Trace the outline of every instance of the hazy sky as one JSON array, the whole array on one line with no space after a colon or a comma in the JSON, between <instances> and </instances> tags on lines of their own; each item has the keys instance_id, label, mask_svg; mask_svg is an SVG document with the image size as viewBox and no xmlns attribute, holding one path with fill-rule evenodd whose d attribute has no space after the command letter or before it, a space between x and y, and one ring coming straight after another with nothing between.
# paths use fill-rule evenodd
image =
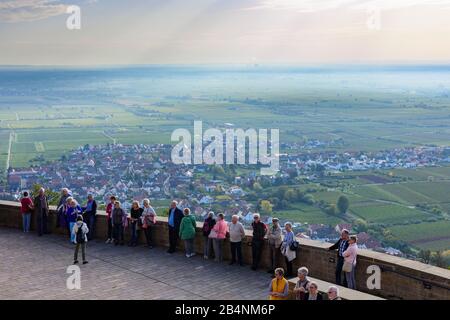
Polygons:
<instances>
[{"instance_id":1,"label":"hazy sky","mask_svg":"<svg viewBox=\"0 0 450 320\"><path fill-rule=\"evenodd\" d=\"M376 63L417 62L450 63L450 0L178 0L0 0L0 64L64 64L68 65L95 64L208 63L292 63L298 64L319 63ZM68 5L78 5L81 9L81 30L67 30L66 25Z\"/></svg>"}]
</instances>

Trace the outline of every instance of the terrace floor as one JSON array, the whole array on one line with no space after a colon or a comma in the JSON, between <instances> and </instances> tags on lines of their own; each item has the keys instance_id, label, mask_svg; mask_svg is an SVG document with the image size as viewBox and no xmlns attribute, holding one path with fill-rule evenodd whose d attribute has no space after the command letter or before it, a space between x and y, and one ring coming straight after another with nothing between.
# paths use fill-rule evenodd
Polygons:
<instances>
[{"instance_id":1,"label":"terrace floor","mask_svg":"<svg viewBox=\"0 0 450 320\"><path fill-rule=\"evenodd\" d=\"M165 248L155 248L151 250L144 247L113 246L96 240L88 243L87 254L88 264L80 265L81 273L81 289L68 290L65 283L70 274L66 272L68 266L72 264L74 246L62 235L47 235L39 238L35 233L26 234L16 229L0 228L0 299L130 299L134 300L147 299L203 299L207 300L238 299L266 299L270 277L264 270L257 272L250 270L249 266L230 266L225 262L220 264L209 260L205 261L199 256L188 259L181 253L167 254Z\"/></svg>"}]
</instances>

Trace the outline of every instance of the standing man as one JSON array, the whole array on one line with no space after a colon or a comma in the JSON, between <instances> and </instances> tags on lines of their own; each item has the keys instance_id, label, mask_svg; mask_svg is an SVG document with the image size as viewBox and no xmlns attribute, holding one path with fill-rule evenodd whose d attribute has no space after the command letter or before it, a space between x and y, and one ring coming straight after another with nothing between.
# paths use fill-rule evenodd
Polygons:
<instances>
[{"instance_id":1,"label":"standing man","mask_svg":"<svg viewBox=\"0 0 450 320\"><path fill-rule=\"evenodd\" d=\"M41 236L44 234L48 234L48 223L49 207L47 198L45 194L45 189L43 188L42 187L39 191L38 195L34 198L33 205L35 209L35 213L37 218L37 225L38 235Z\"/></svg>"},{"instance_id":2,"label":"standing man","mask_svg":"<svg viewBox=\"0 0 450 320\"><path fill-rule=\"evenodd\" d=\"M87 235L88 240L91 241L95 235L95 227L96 219L97 205L96 201L94 199L92 194L89 194L87 200L86 206L83 208L84 218L86 222L89 232Z\"/></svg>"},{"instance_id":3,"label":"standing man","mask_svg":"<svg viewBox=\"0 0 450 320\"><path fill-rule=\"evenodd\" d=\"M251 269L256 271L261 258L261 254L264 242L264 239L267 232L267 227L264 223L260 221L260 216L257 212L253 216L252 229L253 227L252 248L252 258L253 260Z\"/></svg>"},{"instance_id":4,"label":"standing man","mask_svg":"<svg viewBox=\"0 0 450 320\"><path fill-rule=\"evenodd\" d=\"M340 238L335 244L330 247L329 248L330 252L332 250L336 250L337 248L337 255L336 276L336 284L338 285L342 285L341 278L342 273L342 269L344 262L344 258L343 254L346 249L347 251L347 249L349 245L348 241L349 239L349 232L347 229L343 229L341 233L341 237ZM346 282L347 282L345 278L344 279L344 286L347 286Z\"/></svg>"},{"instance_id":5,"label":"standing man","mask_svg":"<svg viewBox=\"0 0 450 320\"><path fill-rule=\"evenodd\" d=\"M179 235L179 231L181 222L184 216L182 211L177 207L178 203L177 201L173 200L169 209L168 227L169 229L169 248L167 252L170 253L174 253L176 250L177 243Z\"/></svg>"},{"instance_id":6,"label":"standing man","mask_svg":"<svg viewBox=\"0 0 450 320\"><path fill-rule=\"evenodd\" d=\"M272 225L268 230L268 236L270 252L271 260L271 269L267 271L269 272L267 273L274 274L274 270L278 267L277 265L280 248L282 241L282 230L280 226L279 225L279 219L277 218L273 218L272 221Z\"/></svg>"},{"instance_id":7,"label":"standing man","mask_svg":"<svg viewBox=\"0 0 450 320\"><path fill-rule=\"evenodd\" d=\"M239 221L239 215L233 215L232 218L231 223L229 223L230 246L231 252L231 256L232 258L229 264L231 265L237 262L241 266L243 265L242 254L242 241L245 237L245 231L243 225Z\"/></svg>"}]
</instances>

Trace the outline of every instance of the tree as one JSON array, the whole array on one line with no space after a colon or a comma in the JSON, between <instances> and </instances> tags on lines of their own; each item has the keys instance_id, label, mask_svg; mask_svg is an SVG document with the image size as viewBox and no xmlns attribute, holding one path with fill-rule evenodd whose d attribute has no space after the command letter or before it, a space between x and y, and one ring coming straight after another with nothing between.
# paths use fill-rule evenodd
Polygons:
<instances>
[{"instance_id":1,"label":"tree","mask_svg":"<svg viewBox=\"0 0 450 320\"><path fill-rule=\"evenodd\" d=\"M261 212L261 213L266 214L271 214L272 212L273 205L267 200L261 200L260 204Z\"/></svg>"},{"instance_id":2,"label":"tree","mask_svg":"<svg viewBox=\"0 0 450 320\"><path fill-rule=\"evenodd\" d=\"M420 250L418 254L418 258L422 260L424 263L429 264L431 259L431 251L429 250Z\"/></svg>"},{"instance_id":3,"label":"tree","mask_svg":"<svg viewBox=\"0 0 450 320\"><path fill-rule=\"evenodd\" d=\"M255 182L253 185L253 190L258 193L262 191L263 189L261 185L259 184L261 183Z\"/></svg>"},{"instance_id":4,"label":"tree","mask_svg":"<svg viewBox=\"0 0 450 320\"><path fill-rule=\"evenodd\" d=\"M341 195L338 199L337 203L337 207L339 211L340 214L345 214L347 211L349 207L349 201L347 197L343 195Z\"/></svg>"},{"instance_id":5,"label":"tree","mask_svg":"<svg viewBox=\"0 0 450 320\"><path fill-rule=\"evenodd\" d=\"M296 200L297 195L295 191L296 190L290 189L289 189L285 192L284 197L284 199L290 202L292 202Z\"/></svg>"},{"instance_id":6,"label":"tree","mask_svg":"<svg viewBox=\"0 0 450 320\"><path fill-rule=\"evenodd\" d=\"M278 188L275 195L277 197L281 200L285 199L285 195L289 188L286 186L282 186Z\"/></svg>"},{"instance_id":7,"label":"tree","mask_svg":"<svg viewBox=\"0 0 450 320\"><path fill-rule=\"evenodd\" d=\"M314 205L315 201L314 196L310 194L307 194L302 197L301 202L305 203L309 205Z\"/></svg>"},{"instance_id":8,"label":"tree","mask_svg":"<svg viewBox=\"0 0 450 320\"><path fill-rule=\"evenodd\" d=\"M358 232L366 232L368 230L368 226L367 222L361 219L356 219L354 223L354 229Z\"/></svg>"},{"instance_id":9,"label":"tree","mask_svg":"<svg viewBox=\"0 0 450 320\"><path fill-rule=\"evenodd\" d=\"M215 175L219 175L223 176L225 173L225 172L222 166L216 165L212 168L212 173Z\"/></svg>"},{"instance_id":10,"label":"tree","mask_svg":"<svg viewBox=\"0 0 450 320\"><path fill-rule=\"evenodd\" d=\"M337 208L335 204L331 204L327 206L326 205L325 211L327 214L334 215L337 213Z\"/></svg>"},{"instance_id":11,"label":"tree","mask_svg":"<svg viewBox=\"0 0 450 320\"><path fill-rule=\"evenodd\" d=\"M432 255L431 260L435 266L436 265L438 267L446 267L446 265L444 257L442 253L442 251L437 251Z\"/></svg>"},{"instance_id":12,"label":"tree","mask_svg":"<svg viewBox=\"0 0 450 320\"><path fill-rule=\"evenodd\" d=\"M51 205L57 205L59 201L60 195L60 193L58 192L53 191L50 189L45 189L45 194L47 197L50 206ZM43 187L39 184L34 184L31 191L31 195L29 196L33 197L37 196L39 194L39 190Z\"/></svg>"}]
</instances>

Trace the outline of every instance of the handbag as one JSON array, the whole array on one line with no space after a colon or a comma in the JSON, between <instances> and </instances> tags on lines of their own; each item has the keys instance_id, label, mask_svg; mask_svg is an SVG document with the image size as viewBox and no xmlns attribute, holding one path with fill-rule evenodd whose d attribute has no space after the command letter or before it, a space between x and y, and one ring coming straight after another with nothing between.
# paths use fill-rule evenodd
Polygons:
<instances>
[{"instance_id":1,"label":"handbag","mask_svg":"<svg viewBox=\"0 0 450 320\"><path fill-rule=\"evenodd\" d=\"M297 251L299 247L299 242L297 241L292 241L289 248L290 248L291 251Z\"/></svg>"},{"instance_id":2,"label":"handbag","mask_svg":"<svg viewBox=\"0 0 450 320\"><path fill-rule=\"evenodd\" d=\"M348 273L351 272L352 272L353 267L353 263L354 263L356 259L356 255L354 259L352 262L344 261L344 263L342 269L343 271Z\"/></svg>"},{"instance_id":3,"label":"handbag","mask_svg":"<svg viewBox=\"0 0 450 320\"><path fill-rule=\"evenodd\" d=\"M217 231L214 229L212 229L209 235L209 238L214 239L218 238L217 237Z\"/></svg>"},{"instance_id":4,"label":"handbag","mask_svg":"<svg viewBox=\"0 0 450 320\"><path fill-rule=\"evenodd\" d=\"M353 263L346 261L345 260L342 268L343 271L348 273L352 271L353 265Z\"/></svg>"}]
</instances>

